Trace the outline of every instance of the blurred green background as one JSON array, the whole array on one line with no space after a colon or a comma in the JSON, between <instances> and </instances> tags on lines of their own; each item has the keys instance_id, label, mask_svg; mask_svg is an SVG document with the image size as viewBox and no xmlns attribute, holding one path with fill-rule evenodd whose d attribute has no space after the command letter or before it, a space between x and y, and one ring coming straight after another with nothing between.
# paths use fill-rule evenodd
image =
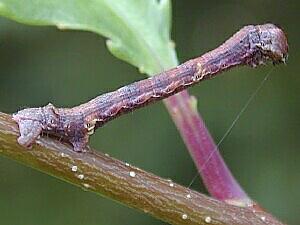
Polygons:
<instances>
[{"instance_id":1,"label":"blurred green background","mask_svg":"<svg viewBox=\"0 0 300 225\"><path fill-rule=\"evenodd\" d=\"M269 0L237 1L203 1L173 1L173 24L172 37L176 44L178 55L181 62L199 55L217 46L244 25L270 22L281 25L288 35L290 47L288 66L276 66L269 80L241 118L236 126L220 148L221 152L233 173L249 195L274 215L289 224L300 224L300 196L299 192L300 182L300 127L299 117L300 113L299 42L299 23L300 1ZM10 113L29 106L39 106L51 102L58 106L71 106L84 102L93 97L145 77L133 67L113 57L106 49L104 39L92 33L73 31L60 31L53 27L35 27L22 25L0 18L0 111ZM73 225L82 224L99 225L166 224L145 214L73 186L7 159L0 157L0 224L41 224L52 225L56 224ZM114 157L132 164L163 177L167 177L185 186L189 184L196 171L192 161L176 129L162 103L157 103L113 121L96 133L91 140L92 146ZM198 98L198 107L216 141L219 140L249 97L273 66L268 66L254 69L244 67L232 70L221 76L191 88L190 92ZM200 180L193 184L192 188L206 193Z\"/></svg>"}]
</instances>

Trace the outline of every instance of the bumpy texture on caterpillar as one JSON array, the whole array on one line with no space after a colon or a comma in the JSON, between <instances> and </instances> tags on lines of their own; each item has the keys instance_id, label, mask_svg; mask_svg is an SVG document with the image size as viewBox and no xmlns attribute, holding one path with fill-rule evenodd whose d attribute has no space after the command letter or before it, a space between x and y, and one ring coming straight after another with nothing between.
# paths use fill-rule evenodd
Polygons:
<instances>
[{"instance_id":1,"label":"bumpy texture on caterpillar","mask_svg":"<svg viewBox=\"0 0 300 225\"><path fill-rule=\"evenodd\" d=\"M174 68L156 75L150 78L136 82L121 88L115 91L104 94L97 97L84 104L71 108L56 108L51 103L43 107L35 108L28 108L20 111L13 115L13 119L18 123L21 136L18 139L18 143L29 148L41 133L45 133L59 137L69 142L73 145L75 151L83 151L88 142L89 136L93 134L95 129L101 126L107 122L125 113L129 112L153 102L163 99L203 80L211 78L215 75L232 67L242 65L248 65L252 67L263 64L270 59L275 64L287 61L288 47L287 39L283 31L273 24L265 24L263 25L250 25L243 28L235 34L222 45L200 57L190 60Z\"/></svg>"}]
</instances>

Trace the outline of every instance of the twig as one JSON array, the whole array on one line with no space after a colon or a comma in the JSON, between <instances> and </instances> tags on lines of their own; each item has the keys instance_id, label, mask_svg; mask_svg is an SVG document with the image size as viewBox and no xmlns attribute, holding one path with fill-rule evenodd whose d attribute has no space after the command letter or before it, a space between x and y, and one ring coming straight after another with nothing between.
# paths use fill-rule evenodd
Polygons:
<instances>
[{"instance_id":1,"label":"twig","mask_svg":"<svg viewBox=\"0 0 300 225\"><path fill-rule=\"evenodd\" d=\"M150 214L157 218L172 224L190 224L188 225L210 224L282 224L269 214L259 211L254 211L253 208L238 207L221 202L181 186L169 180L161 178L98 152L89 149L87 153L77 153L73 151L71 146L50 138L42 137L38 140L31 150L26 149L19 145L16 140L19 135L17 125L12 119L10 115L0 113L0 154L23 164L31 167L80 187L88 191L92 191L118 201L130 207L138 209Z\"/></svg>"},{"instance_id":2,"label":"twig","mask_svg":"<svg viewBox=\"0 0 300 225\"><path fill-rule=\"evenodd\" d=\"M183 91L177 95L171 97L165 100L165 104L183 139L194 161L198 171L199 171L207 189L213 197L219 200L225 201L228 203L241 206L249 206L254 203L246 194L232 175L219 152L217 147L207 128L206 127L204 122L197 110L197 100L189 95L187 91ZM206 163L205 167L203 166L207 160L210 155L209 163Z\"/></svg>"}]
</instances>

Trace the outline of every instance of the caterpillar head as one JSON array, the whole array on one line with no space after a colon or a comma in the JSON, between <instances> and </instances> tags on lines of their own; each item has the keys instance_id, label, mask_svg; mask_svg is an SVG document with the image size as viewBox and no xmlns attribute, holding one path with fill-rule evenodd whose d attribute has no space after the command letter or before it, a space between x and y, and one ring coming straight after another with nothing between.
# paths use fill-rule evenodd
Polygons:
<instances>
[{"instance_id":1,"label":"caterpillar head","mask_svg":"<svg viewBox=\"0 0 300 225\"><path fill-rule=\"evenodd\" d=\"M257 46L261 51L264 57L264 58L269 59L275 64L281 63L285 63L287 59L288 55L288 45L287 38L285 34L282 29L281 29L277 26L273 24L265 24L263 25L258 25L256 26L258 30L260 41L258 45Z\"/></svg>"}]
</instances>

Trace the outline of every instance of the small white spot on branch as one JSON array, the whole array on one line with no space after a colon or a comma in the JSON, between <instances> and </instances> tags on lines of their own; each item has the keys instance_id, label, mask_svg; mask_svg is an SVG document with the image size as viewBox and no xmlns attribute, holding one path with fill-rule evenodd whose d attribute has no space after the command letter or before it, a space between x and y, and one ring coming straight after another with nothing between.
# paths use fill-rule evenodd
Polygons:
<instances>
[{"instance_id":1,"label":"small white spot on branch","mask_svg":"<svg viewBox=\"0 0 300 225\"><path fill-rule=\"evenodd\" d=\"M210 216L206 216L208 217L205 217L205 222L207 223L211 223L212 220Z\"/></svg>"},{"instance_id":2,"label":"small white spot on branch","mask_svg":"<svg viewBox=\"0 0 300 225\"><path fill-rule=\"evenodd\" d=\"M76 172L78 169L79 168L75 165L71 167L71 170L74 172Z\"/></svg>"},{"instance_id":3,"label":"small white spot on branch","mask_svg":"<svg viewBox=\"0 0 300 225\"><path fill-rule=\"evenodd\" d=\"M67 157L67 155L66 154L62 152L60 155L62 157Z\"/></svg>"},{"instance_id":4,"label":"small white spot on branch","mask_svg":"<svg viewBox=\"0 0 300 225\"><path fill-rule=\"evenodd\" d=\"M90 188L90 185L86 183L83 183L84 188Z\"/></svg>"},{"instance_id":5,"label":"small white spot on branch","mask_svg":"<svg viewBox=\"0 0 300 225\"><path fill-rule=\"evenodd\" d=\"M78 177L81 181L84 177L84 175L83 174L79 174Z\"/></svg>"},{"instance_id":6,"label":"small white spot on branch","mask_svg":"<svg viewBox=\"0 0 300 225\"><path fill-rule=\"evenodd\" d=\"M135 177L136 175L137 174L133 171L130 171L129 174L131 177Z\"/></svg>"}]
</instances>

